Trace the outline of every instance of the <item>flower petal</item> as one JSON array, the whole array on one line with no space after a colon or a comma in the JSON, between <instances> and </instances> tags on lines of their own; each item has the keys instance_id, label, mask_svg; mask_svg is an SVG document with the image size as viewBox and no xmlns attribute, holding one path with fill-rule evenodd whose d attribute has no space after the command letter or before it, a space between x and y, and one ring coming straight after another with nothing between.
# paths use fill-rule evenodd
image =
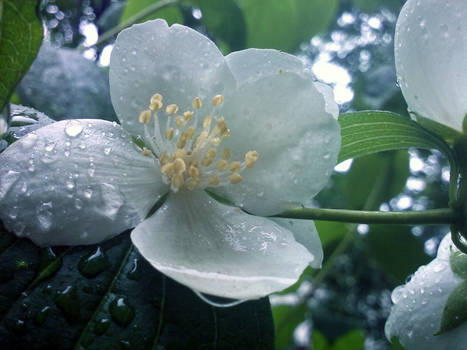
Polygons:
<instances>
[{"instance_id":1,"label":"flower petal","mask_svg":"<svg viewBox=\"0 0 467 350\"><path fill-rule=\"evenodd\" d=\"M156 93L162 94L164 105L177 104L182 111L192 109L191 103L194 97L206 98L210 100L214 96L221 93L230 86L235 84L233 77L224 60L223 56L213 42L201 34L187 27L175 24L169 27L164 20L155 20L135 25L128 29L122 31L117 38L111 57L110 70L110 85L112 102L122 126L133 134L143 134L142 128L137 119L140 112L148 108L150 97ZM211 104L205 102L206 108Z\"/></svg>"},{"instance_id":2,"label":"flower petal","mask_svg":"<svg viewBox=\"0 0 467 350\"><path fill-rule=\"evenodd\" d=\"M467 341L467 324L462 325L448 332L436 336L432 335L439 330L444 307L451 292L461 283L462 279L453 273L450 266L449 257L452 251L456 249L451 240L450 233L442 241L436 258L428 264L419 268L408 283L395 289L392 294L393 306L385 327L386 337L390 340L394 337L398 338L400 342L406 349L415 350L433 349L442 350L463 350Z\"/></svg>"},{"instance_id":3,"label":"flower petal","mask_svg":"<svg viewBox=\"0 0 467 350\"><path fill-rule=\"evenodd\" d=\"M242 206L248 211L258 215L271 215L305 202L318 193L326 184L336 162L340 146L339 125L333 116L326 111L326 103L335 103L325 100L326 96L320 93L308 74L301 75L285 72L243 84L234 94L225 98L225 105L222 112L231 131L231 136L222 144L231 149L232 159L242 159L247 151L256 150L259 154L259 158L254 167L241 173L244 181L234 186L226 186L215 190L217 193L230 199L237 205Z\"/></svg>"},{"instance_id":4,"label":"flower petal","mask_svg":"<svg viewBox=\"0 0 467 350\"><path fill-rule=\"evenodd\" d=\"M410 110L422 116L436 121L461 131L464 118L467 113L467 40L467 21L463 20L467 15L467 1L447 0L442 1L434 0L408 0L400 13L396 27L395 42L395 57L399 83Z\"/></svg>"},{"instance_id":5,"label":"flower petal","mask_svg":"<svg viewBox=\"0 0 467 350\"><path fill-rule=\"evenodd\" d=\"M266 218L251 216L234 207L227 206L215 201L202 191L196 191L191 193L171 195L166 202L154 215L137 226L131 236L133 242L142 254L152 265L163 273L197 291L223 297L238 299L255 299L283 289L296 282L303 270L313 258L304 247L295 241L291 232Z\"/></svg>"},{"instance_id":6,"label":"flower petal","mask_svg":"<svg viewBox=\"0 0 467 350\"><path fill-rule=\"evenodd\" d=\"M321 268L324 254L320 238L313 221L309 220L299 220L279 218L272 218L270 219L292 232L296 241L302 245L308 250L314 260L310 261L309 265L314 268Z\"/></svg>"},{"instance_id":7,"label":"flower petal","mask_svg":"<svg viewBox=\"0 0 467 350\"><path fill-rule=\"evenodd\" d=\"M246 82L254 81L268 76L280 74L287 72L304 73L305 68L303 62L295 56L287 53L272 49L255 49L253 48L231 53L225 57L225 59L237 82L240 85ZM308 74L312 74L308 70Z\"/></svg>"},{"instance_id":8,"label":"flower petal","mask_svg":"<svg viewBox=\"0 0 467 350\"><path fill-rule=\"evenodd\" d=\"M139 223L167 188L161 183L160 172L153 159L141 155L134 145L129 135L117 124L101 120L85 119L59 122L46 126L28 134L7 148L0 156L0 217L6 228L13 231L19 236L26 235L38 245L67 245L92 244L114 236Z\"/></svg>"}]
</instances>

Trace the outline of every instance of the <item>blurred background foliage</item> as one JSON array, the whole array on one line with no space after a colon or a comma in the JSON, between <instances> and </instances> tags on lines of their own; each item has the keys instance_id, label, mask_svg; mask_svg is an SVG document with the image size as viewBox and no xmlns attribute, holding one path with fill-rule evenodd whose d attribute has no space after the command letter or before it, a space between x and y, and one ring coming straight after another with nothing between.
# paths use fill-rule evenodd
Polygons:
<instances>
[{"instance_id":1,"label":"blurred background foliage","mask_svg":"<svg viewBox=\"0 0 467 350\"><path fill-rule=\"evenodd\" d=\"M393 44L394 26L404 0L197 0L165 1L168 5L155 12L144 11L159 1L152 0L45 0L40 5L40 14L45 24L49 44L44 45L31 69L17 89L12 101L36 108L55 119L98 116L110 120L116 119L108 95L107 69L116 31L138 17L140 21L161 17L172 23L183 23L209 36L225 53L250 47L275 48L298 55L311 69L318 79L332 85L342 112L369 109L387 110L407 115L405 102L398 87L394 65ZM421 265L426 263L434 256L441 237L449 230L446 226L411 226L355 225L327 222L316 222L325 251L323 269L315 271L308 268L298 283L279 295L271 296L276 335L276 349L353 350L363 349L372 350L401 349L398 345L390 345L384 337L384 324L391 306L390 291L406 280ZM347 161L337 166L330 183L310 205L332 208L379 210L419 210L447 206L448 162L437 152L419 151L414 149L373 155Z\"/></svg>"}]
</instances>

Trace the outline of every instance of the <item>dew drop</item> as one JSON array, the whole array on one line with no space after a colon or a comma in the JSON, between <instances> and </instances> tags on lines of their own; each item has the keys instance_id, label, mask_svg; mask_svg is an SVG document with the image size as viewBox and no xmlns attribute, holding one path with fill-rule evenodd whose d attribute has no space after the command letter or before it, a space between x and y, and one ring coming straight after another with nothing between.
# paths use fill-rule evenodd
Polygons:
<instances>
[{"instance_id":1,"label":"dew drop","mask_svg":"<svg viewBox=\"0 0 467 350\"><path fill-rule=\"evenodd\" d=\"M141 271L139 261L136 257L135 259L134 257L132 266L130 270L127 274L127 277L130 279L135 280L139 280L141 277Z\"/></svg>"},{"instance_id":2,"label":"dew drop","mask_svg":"<svg viewBox=\"0 0 467 350\"><path fill-rule=\"evenodd\" d=\"M37 141L38 138L36 134L34 133L30 133L21 139L21 145L24 150L29 149L35 145Z\"/></svg>"},{"instance_id":3,"label":"dew drop","mask_svg":"<svg viewBox=\"0 0 467 350\"><path fill-rule=\"evenodd\" d=\"M56 296L55 302L60 309L64 312L66 316L72 319L78 318L80 314L80 308L79 301L77 295L76 288L72 286L66 286L65 289L57 293L57 298Z\"/></svg>"},{"instance_id":4,"label":"dew drop","mask_svg":"<svg viewBox=\"0 0 467 350\"><path fill-rule=\"evenodd\" d=\"M37 312L34 318L34 320L35 324L40 326L41 325L45 322L49 313L49 310L52 308L49 306L44 306L42 309Z\"/></svg>"},{"instance_id":5,"label":"dew drop","mask_svg":"<svg viewBox=\"0 0 467 350\"><path fill-rule=\"evenodd\" d=\"M107 155L109 155L111 151L111 148L110 147L106 147L104 150L104 154Z\"/></svg>"},{"instance_id":6,"label":"dew drop","mask_svg":"<svg viewBox=\"0 0 467 350\"><path fill-rule=\"evenodd\" d=\"M93 191L89 188L87 188L84 192L84 196L86 199L90 199L92 197Z\"/></svg>"},{"instance_id":7,"label":"dew drop","mask_svg":"<svg viewBox=\"0 0 467 350\"><path fill-rule=\"evenodd\" d=\"M118 297L111 302L109 306L109 311L112 318L118 325L122 326L126 326L131 323L134 317L134 313L133 308L129 305L128 300L124 297Z\"/></svg>"},{"instance_id":8,"label":"dew drop","mask_svg":"<svg viewBox=\"0 0 467 350\"><path fill-rule=\"evenodd\" d=\"M81 210L83 206L83 205L82 201L78 198L76 198L74 202L74 205L77 210Z\"/></svg>"},{"instance_id":9,"label":"dew drop","mask_svg":"<svg viewBox=\"0 0 467 350\"><path fill-rule=\"evenodd\" d=\"M94 277L108 268L110 264L107 257L99 246L95 251L81 258L81 259L78 265L78 268L81 274L88 278Z\"/></svg>"},{"instance_id":10,"label":"dew drop","mask_svg":"<svg viewBox=\"0 0 467 350\"><path fill-rule=\"evenodd\" d=\"M97 320L94 326L94 333L98 334L96 335L101 335L105 333L109 327L110 325L110 320L107 318L102 318L98 320Z\"/></svg>"},{"instance_id":11,"label":"dew drop","mask_svg":"<svg viewBox=\"0 0 467 350\"><path fill-rule=\"evenodd\" d=\"M71 120L73 121L68 122L65 127L65 133L70 137L75 137L79 135L82 132L83 128L80 122L76 120Z\"/></svg>"}]
</instances>

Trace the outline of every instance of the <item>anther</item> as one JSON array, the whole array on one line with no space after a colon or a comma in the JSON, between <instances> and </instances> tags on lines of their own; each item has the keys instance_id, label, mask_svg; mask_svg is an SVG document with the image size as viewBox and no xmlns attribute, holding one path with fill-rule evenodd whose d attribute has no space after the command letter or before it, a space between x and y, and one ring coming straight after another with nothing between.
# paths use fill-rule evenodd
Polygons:
<instances>
[{"instance_id":1,"label":"anther","mask_svg":"<svg viewBox=\"0 0 467 350\"><path fill-rule=\"evenodd\" d=\"M150 122L151 116L151 111L149 110L145 110L141 112L138 118L139 122L143 124L148 124Z\"/></svg>"},{"instance_id":2,"label":"anther","mask_svg":"<svg viewBox=\"0 0 467 350\"><path fill-rule=\"evenodd\" d=\"M217 154L216 149L210 149L206 154L207 157L211 158L215 158Z\"/></svg>"},{"instance_id":3,"label":"anther","mask_svg":"<svg viewBox=\"0 0 467 350\"><path fill-rule=\"evenodd\" d=\"M202 160L201 164L204 166L209 166L212 162L212 158L211 158L207 156L205 156Z\"/></svg>"},{"instance_id":4,"label":"anther","mask_svg":"<svg viewBox=\"0 0 467 350\"><path fill-rule=\"evenodd\" d=\"M185 118L182 116L178 116L175 118L175 122L178 127L182 127L185 123Z\"/></svg>"},{"instance_id":5,"label":"anther","mask_svg":"<svg viewBox=\"0 0 467 350\"><path fill-rule=\"evenodd\" d=\"M171 179L171 182L173 189L177 190L181 187L182 187L184 183L184 179L183 175L179 174L175 174Z\"/></svg>"},{"instance_id":6,"label":"anther","mask_svg":"<svg viewBox=\"0 0 467 350\"><path fill-rule=\"evenodd\" d=\"M163 153L160 156L160 157L159 161L161 166L162 166L166 165L169 161L169 156L168 158L167 154Z\"/></svg>"},{"instance_id":7,"label":"anther","mask_svg":"<svg viewBox=\"0 0 467 350\"><path fill-rule=\"evenodd\" d=\"M194 135L195 131L195 128L191 126L191 127L188 128L185 132L187 139L192 139Z\"/></svg>"},{"instance_id":8,"label":"anther","mask_svg":"<svg viewBox=\"0 0 467 350\"><path fill-rule=\"evenodd\" d=\"M211 123L212 119L211 116L206 116L203 122L203 128L208 129L210 128Z\"/></svg>"},{"instance_id":9,"label":"anther","mask_svg":"<svg viewBox=\"0 0 467 350\"><path fill-rule=\"evenodd\" d=\"M177 113L178 109L179 109L177 105L175 104L171 104L167 106L165 110L168 115L172 115L176 113Z\"/></svg>"},{"instance_id":10,"label":"anther","mask_svg":"<svg viewBox=\"0 0 467 350\"><path fill-rule=\"evenodd\" d=\"M202 108L202 101L199 97L195 97L192 102L193 109L194 108L198 109Z\"/></svg>"},{"instance_id":11,"label":"anther","mask_svg":"<svg viewBox=\"0 0 467 350\"><path fill-rule=\"evenodd\" d=\"M184 116L186 121L191 121L193 117L194 112L190 111L186 111L183 113L183 117Z\"/></svg>"},{"instance_id":12,"label":"anther","mask_svg":"<svg viewBox=\"0 0 467 350\"><path fill-rule=\"evenodd\" d=\"M223 96L221 95L217 95L213 97L212 102L213 106L217 106L223 103Z\"/></svg>"},{"instance_id":13,"label":"anther","mask_svg":"<svg viewBox=\"0 0 467 350\"><path fill-rule=\"evenodd\" d=\"M146 147L143 147L142 151L142 155L145 156L151 156L152 154L151 150Z\"/></svg>"},{"instance_id":14,"label":"anther","mask_svg":"<svg viewBox=\"0 0 467 350\"><path fill-rule=\"evenodd\" d=\"M238 173L237 174L236 172L232 174L229 178L230 183L233 184L237 184L243 180L242 176Z\"/></svg>"},{"instance_id":15,"label":"anther","mask_svg":"<svg viewBox=\"0 0 467 350\"><path fill-rule=\"evenodd\" d=\"M192 165L189 168L188 172L191 177L195 178L199 177L199 172L198 168Z\"/></svg>"},{"instance_id":16,"label":"anther","mask_svg":"<svg viewBox=\"0 0 467 350\"><path fill-rule=\"evenodd\" d=\"M186 145L187 142L186 139L187 138L181 137L177 143L177 147L180 149L183 149Z\"/></svg>"},{"instance_id":17,"label":"anther","mask_svg":"<svg viewBox=\"0 0 467 350\"><path fill-rule=\"evenodd\" d=\"M175 159L178 158L182 159L186 156L187 152L183 149L179 149L174 153L174 157Z\"/></svg>"},{"instance_id":18,"label":"anther","mask_svg":"<svg viewBox=\"0 0 467 350\"><path fill-rule=\"evenodd\" d=\"M238 161L234 161L230 163L229 170L233 172L239 171L241 168L241 163Z\"/></svg>"},{"instance_id":19,"label":"anther","mask_svg":"<svg viewBox=\"0 0 467 350\"><path fill-rule=\"evenodd\" d=\"M213 176L209 178L209 184L213 186L218 186L220 183L220 181L218 177L217 176Z\"/></svg>"},{"instance_id":20,"label":"anther","mask_svg":"<svg viewBox=\"0 0 467 350\"><path fill-rule=\"evenodd\" d=\"M173 138L174 134L174 128L170 128L166 131L165 136L165 137L167 140L171 140Z\"/></svg>"},{"instance_id":21,"label":"anther","mask_svg":"<svg viewBox=\"0 0 467 350\"><path fill-rule=\"evenodd\" d=\"M226 160L222 159L217 162L216 167L219 171L223 171L227 170L228 166L228 162Z\"/></svg>"},{"instance_id":22,"label":"anther","mask_svg":"<svg viewBox=\"0 0 467 350\"><path fill-rule=\"evenodd\" d=\"M161 172L169 177L171 177L174 173L174 167L173 163L167 163L161 168Z\"/></svg>"},{"instance_id":23,"label":"anther","mask_svg":"<svg viewBox=\"0 0 467 350\"><path fill-rule=\"evenodd\" d=\"M150 100L150 104L149 108L153 111L156 111L163 107L162 100L162 96L159 94L157 93L153 95Z\"/></svg>"},{"instance_id":24,"label":"anther","mask_svg":"<svg viewBox=\"0 0 467 350\"><path fill-rule=\"evenodd\" d=\"M199 184L199 179L195 178L190 178L186 183L187 189L190 190L194 190Z\"/></svg>"},{"instance_id":25,"label":"anther","mask_svg":"<svg viewBox=\"0 0 467 350\"><path fill-rule=\"evenodd\" d=\"M186 169L186 165L183 159L179 158L177 158L173 163L174 173L179 175L184 173Z\"/></svg>"},{"instance_id":26,"label":"anther","mask_svg":"<svg viewBox=\"0 0 467 350\"><path fill-rule=\"evenodd\" d=\"M258 152L254 151L248 151L245 155L245 163L247 168L252 168L256 162L259 156Z\"/></svg>"}]
</instances>

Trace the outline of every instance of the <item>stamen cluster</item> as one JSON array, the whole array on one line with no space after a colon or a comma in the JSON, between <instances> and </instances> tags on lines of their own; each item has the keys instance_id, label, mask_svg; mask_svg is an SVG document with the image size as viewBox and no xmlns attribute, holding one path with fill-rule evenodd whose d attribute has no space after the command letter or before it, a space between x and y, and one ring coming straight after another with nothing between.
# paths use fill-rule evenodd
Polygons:
<instances>
[{"instance_id":1,"label":"stamen cluster","mask_svg":"<svg viewBox=\"0 0 467 350\"><path fill-rule=\"evenodd\" d=\"M150 98L149 109L141 112L138 119L144 126L145 139L149 148L143 147L142 154L146 156L153 156L158 159L164 181L171 186L172 191L176 192L180 190L193 190L199 188L213 187L230 183L235 185L243 180L241 173L245 168L252 168L260 155L254 150L246 152L243 161L231 161L231 152L229 148L218 149L223 140L229 137L231 133L223 117L205 116L200 126L196 111L202 108L203 102L200 97L195 97L192 101L193 110L189 110L179 114L179 107L175 104L169 104L163 109L163 96L157 93ZM224 99L222 95L216 95L211 99L214 109L222 104ZM158 111L165 112L166 118L158 116ZM152 136L149 130L151 121L153 129ZM164 125L165 129L163 135L161 130Z\"/></svg>"}]
</instances>

